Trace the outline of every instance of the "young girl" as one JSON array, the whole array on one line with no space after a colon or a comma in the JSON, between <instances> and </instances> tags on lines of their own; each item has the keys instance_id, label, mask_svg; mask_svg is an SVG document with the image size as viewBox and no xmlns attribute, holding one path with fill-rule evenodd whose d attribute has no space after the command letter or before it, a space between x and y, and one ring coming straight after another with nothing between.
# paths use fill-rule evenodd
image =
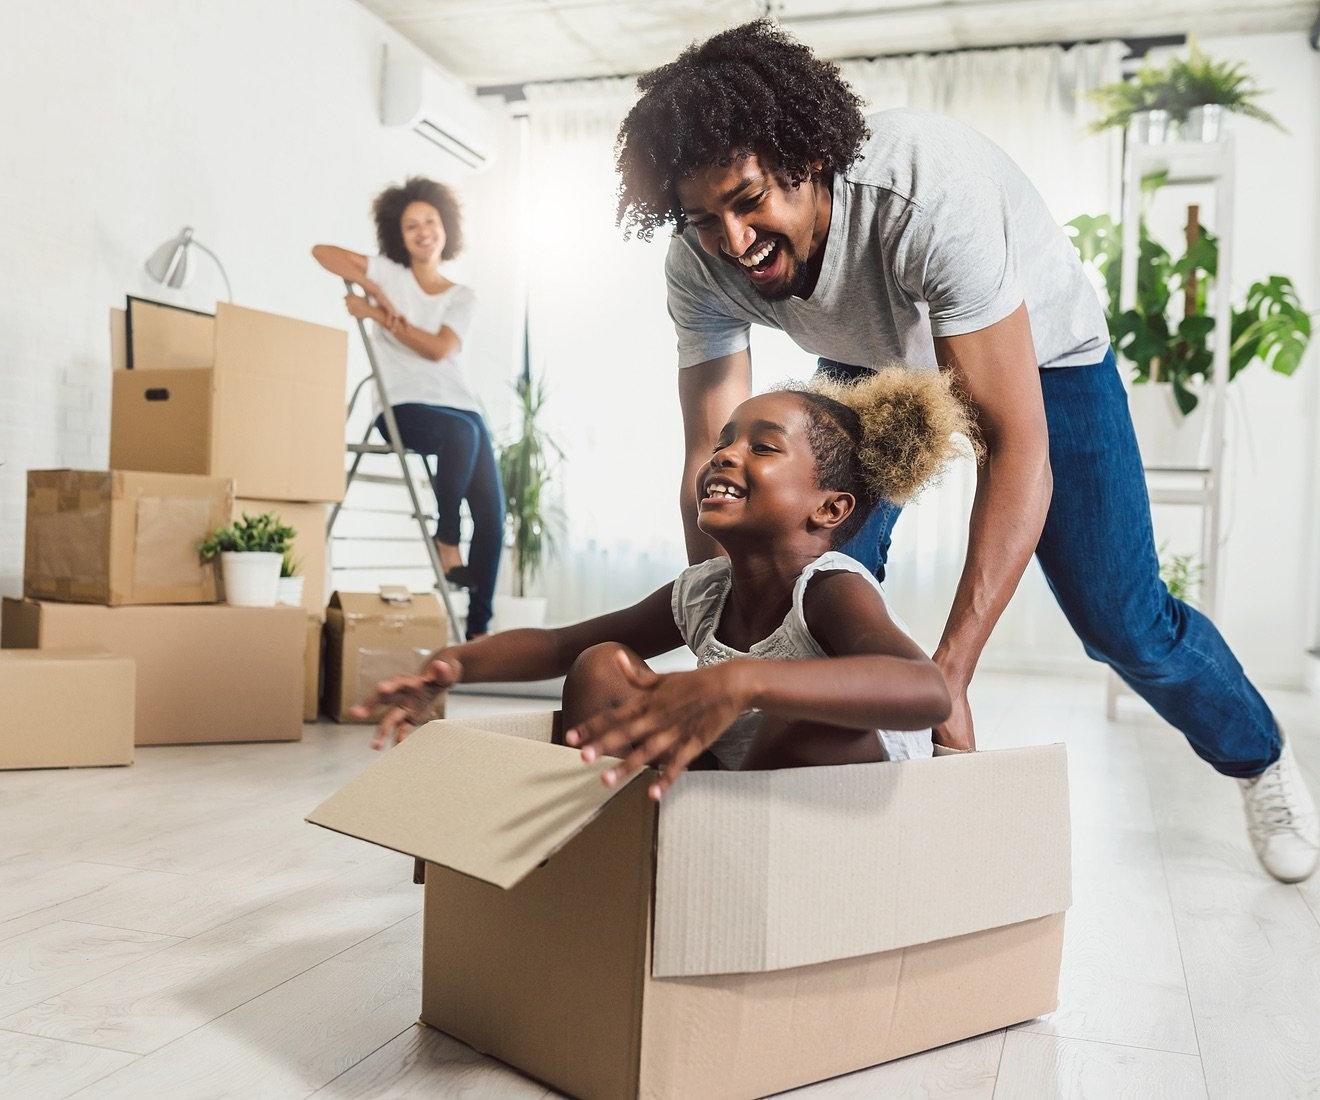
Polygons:
<instances>
[{"instance_id":1,"label":"young girl","mask_svg":"<svg viewBox=\"0 0 1320 1100\"><path fill-rule=\"evenodd\" d=\"M602 773L606 784L619 784L646 765L658 769L648 793L657 801L688 766L755 769L891 760L932 754L931 727L947 718L951 704L941 673L888 610L879 585L861 565L836 550L881 500L904 502L958 450L952 434L970 435L965 413L941 374L890 367L852 385L819 381L754 397L737 407L698 479L699 525L728 555L702 562L633 607L560 629L511 631L436 652L422 675L383 681L374 697L355 709L360 718L385 705L373 746L380 749L426 720L434 695L456 682L534 680L567 674L563 700L564 738L589 763L607 754L622 760ZM698 657L696 671L657 675L644 661L686 642ZM626 484L626 470L601 469L602 481Z\"/></svg>"},{"instance_id":2,"label":"young girl","mask_svg":"<svg viewBox=\"0 0 1320 1100\"><path fill-rule=\"evenodd\" d=\"M487 633L503 542L505 502L490 434L464 370L462 346L475 306L473 291L442 274L441 263L457 256L463 245L461 213L456 195L447 186L420 176L381 191L372 206L380 255L368 256L323 243L313 247L313 256L325 269L362 287L367 297L349 293L344 300L349 314L376 322L375 354L404 447L436 460L432 482L438 506L434 540L448 582L470 590L467 630L469 639ZM467 501L473 525L468 564L463 563L460 547L460 502ZM375 426L383 437L389 430L379 408Z\"/></svg>"}]
</instances>

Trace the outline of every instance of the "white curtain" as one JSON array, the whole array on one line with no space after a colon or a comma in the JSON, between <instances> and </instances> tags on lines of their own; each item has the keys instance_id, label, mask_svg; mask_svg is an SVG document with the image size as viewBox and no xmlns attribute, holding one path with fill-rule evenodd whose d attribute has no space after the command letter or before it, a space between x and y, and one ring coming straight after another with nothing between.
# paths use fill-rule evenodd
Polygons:
<instances>
[{"instance_id":1,"label":"white curtain","mask_svg":"<svg viewBox=\"0 0 1320 1100\"><path fill-rule=\"evenodd\" d=\"M554 621L567 621L627 603L671 579L685 563L676 504L682 453L673 332L665 308L664 233L650 244L624 240L614 221L616 183L611 152L617 128L636 95L631 80L610 80L528 86L529 317L533 366L551 388L550 421L567 453L561 487L566 526L558 555L542 579ZM1085 136L1087 90L1118 79L1122 45L1110 44L979 51L842 64L844 75L871 107L909 106L960 117L998 142L1023 167L1061 223L1082 212L1117 212L1121 151L1114 136ZM967 465L953 470L904 513L896 530L886 587L892 600L928 648L938 640L963 561L974 471ZM985 655L988 666L1047 669L1082 664L1083 658L1034 564ZM755 387L762 390L787 377L807 377L815 363L781 333L753 326L752 345Z\"/></svg>"}]
</instances>

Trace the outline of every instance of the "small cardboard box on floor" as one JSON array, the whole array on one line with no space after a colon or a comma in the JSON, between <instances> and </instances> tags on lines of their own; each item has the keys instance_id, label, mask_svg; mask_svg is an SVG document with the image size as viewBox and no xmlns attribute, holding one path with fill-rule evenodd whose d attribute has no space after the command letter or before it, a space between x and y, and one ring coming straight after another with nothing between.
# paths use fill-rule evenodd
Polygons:
<instances>
[{"instance_id":1,"label":"small cardboard box on floor","mask_svg":"<svg viewBox=\"0 0 1320 1100\"><path fill-rule=\"evenodd\" d=\"M443 607L435 593L411 593L405 587L385 585L377 592L335 592L326 611L324 676L326 713L338 723L357 721L348 715L348 708L371 694L378 682L392 676L417 673L432 651L446 644L448 624ZM436 703L436 717L444 715L444 695Z\"/></svg>"},{"instance_id":2,"label":"small cardboard box on floor","mask_svg":"<svg viewBox=\"0 0 1320 1100\"><path fill-rule=\"evenodd\" d=\"M581 1097L755 1097L806 1084L1034 1018L1056 1008L1065 910L1072 900L1066 754L1062 745L959 754L895 763L755 772L687 773L658 806L647 799L645 777L613 791L570 749L550 743L554 717L544 714L429 723L313 811L308 821L425 860L422 1020L564 1092Z\"/></svg>"},{"instance_id":3,"label":"small cardboard box on floor","mask_svg":"<svg viewBox=\"0 0 1320 1100\"><path fill-rule=\"evenodd\" d=\"M254 608L214 605L112 607L5 598L0 613L0 647L21 650L95 649L133 658L136 665L136 745L297 740L302 736L306 615L301 608Z\"/></svg>"},{"instance_id":4,"label":"small cardboard box on floor","mask_svg":"<svg viewBox=\"0 0 1320 1100\"><path fill-rule=\"evenodd\" d=\"M208 603L217 600L216 567L199 559L198 546L217 527L226 523L233 507L233 481L189 475L60 469L28 471L25 552L24 593L27 597L119 606L141 604Z\"/></svg>"},{"instance_id":5,"label":"small cardboard box on floor","mask_svg":"<svg viewBox=\"0 0 1320 1100\"><path fill-rule=\"evenodd\" d=\"M348 336L345 331L220 302L215 316L130 297L127 312L111 311L113 370L110 454L111 468L232 477L244 497L300 501L335 501L344 496L344 401Z\"/></svg>"},{"instance_id":6,"label":"small cardboard box on floor","mask_svg":"<svg viewBox=\"0 0 1320 1100\"><path fill-rule=\"evenodd\" d=\"M132 764L134 748L135 672L133 660L100 652L78 651L2 650L0 658L0 769L75 767Z\"/></svg>"}]
</instances>

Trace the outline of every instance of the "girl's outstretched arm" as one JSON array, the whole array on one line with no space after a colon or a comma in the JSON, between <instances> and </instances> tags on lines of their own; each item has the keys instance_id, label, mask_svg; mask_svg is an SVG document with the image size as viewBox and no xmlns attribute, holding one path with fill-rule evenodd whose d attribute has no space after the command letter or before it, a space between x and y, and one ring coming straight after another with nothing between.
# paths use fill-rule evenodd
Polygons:
<instances>
[{"instance_id":1,"label":"girl's outstretched arm","mask_svg":"<svg viewBox=\"0 0 1320 1100\"><path fill-rule=\"evenodd\" d=\"M521 629L488 635L464 644L434 651L420 675L394 677L378 684L375 693L349 710L355 717L366 718L383 706L390 708L380 721L373 746L379 749L407 736L412 728L428 720L435 695L458 682L511 682L547 679L566 674L583 651L597 644L612 641L625 645L646 659L684 644L671 610L672 582L633 606L572 625L550 629Z\"/></svg>"},{"instance_id":2,"label":"girl's outstretched arm","mask_svg":"<svg viewBox=\"0 0 1320 1100\"><path fill-rule=\"evenodd\" d=\"M659 799L694 758L716 741L737 715L754 707L775 718L807 721L853 729L923 729L936 725L949 715L950 697L940 670L889 617L883 599L866 579L849 572L824 573L809 585L803 606L809 630L831 657L788 661L739 659L689 672L659 675L647 670L622 669L639 694L629 702L596 715L566 733L566 744L580 748L588 763L604 755L623 757L623 763L602 773L606 784L620 783L648 764L663 770L650 792Z\"/></svg>"}]
</instances>

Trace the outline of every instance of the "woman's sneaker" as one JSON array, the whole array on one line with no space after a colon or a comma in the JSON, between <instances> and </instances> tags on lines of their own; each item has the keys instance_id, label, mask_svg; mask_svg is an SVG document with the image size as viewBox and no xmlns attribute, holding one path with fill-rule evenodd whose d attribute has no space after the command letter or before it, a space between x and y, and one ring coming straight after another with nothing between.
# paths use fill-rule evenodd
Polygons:
<instances>
[{"instance_id":1,"label":"woman's sneaker","mask_svg":"<svg viewBox=\"0 0 1320 1100\"><path fill-rule=\"evenodd\" d=\"M1257 777L1238 780L1243 795L1249 835L1260 862L1273 877L1287 883L1299 882L1309 877L1320 861L1320 824L1315 805L1293 754L1290 743L1284 739L1278 760Z\"/></svg>"}]
</instances>

